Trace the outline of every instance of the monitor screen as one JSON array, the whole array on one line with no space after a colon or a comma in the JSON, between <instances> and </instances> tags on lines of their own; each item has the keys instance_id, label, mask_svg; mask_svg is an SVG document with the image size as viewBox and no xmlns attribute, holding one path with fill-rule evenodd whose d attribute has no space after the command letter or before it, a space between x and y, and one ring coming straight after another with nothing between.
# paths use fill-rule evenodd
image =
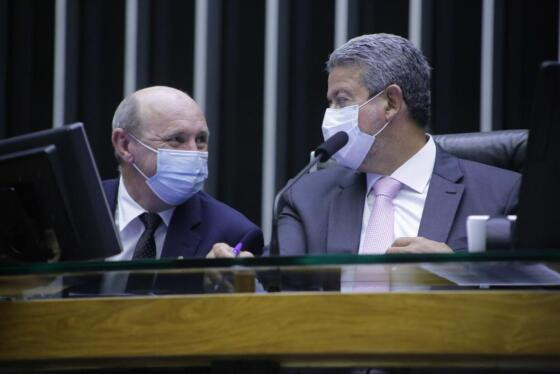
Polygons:
<instances>
[{"instance_id":1,"label":"monitor screen","mask_svg":"<svg viewBox=\"0 0 560 374\"><path fill-rule=\"evenodd\" d=\"M63 127L29 134L0 141L0 201L6 209L0 219L0 258L4 261L54 261L83 260L108 257L120 252L120 242L84 129L82 124L74 124Z\"/></svg>"},{"instance_id":2,"label":"monitor screen","mask_svg":"<svg viewBox=\"0 0 560 374\"><path fill-rule=\"evenodd\" d=\"M560 195L558 191L558 183L560 179L560 147L556 144L560 138L560 62L546 62L541 65L536 88L533 107L532 123L530 124L527 157L524 167L517 222L515 232L515 247L522 249L537 249L560 248L560 231L558 226L560 211Z\"/></svg>"}]
</instances>

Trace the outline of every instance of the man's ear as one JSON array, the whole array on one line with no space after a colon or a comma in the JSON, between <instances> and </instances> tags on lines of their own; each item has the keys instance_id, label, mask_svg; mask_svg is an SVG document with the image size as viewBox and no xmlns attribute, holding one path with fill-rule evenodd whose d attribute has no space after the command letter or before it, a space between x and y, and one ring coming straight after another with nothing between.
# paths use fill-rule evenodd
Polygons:
<instances>
[{"instance_id":1,"label":"man's ear","mask_svg":"<svg viewBox=\"0 0 560 374\"><path fill-rule=\"evenodd\" d=\"M395 84L391 84L386 88L385 92L387 99L386 115L391 117L400 111L405 104L403 95L402 90L399 86Z\"/></svg>"},{"instance_id":2,"label":"man's ear","mask_svg":"<svg viewBox=\"0 0 560 374\"><path fill-rule=\"evenodd\" d=\"M130 139L122 128L117 128L113 130L111 138L114 149L119 158L125 162L130 163L134 162L134 158L129 148L130 146Z\"/></svg>"}]
</instances>

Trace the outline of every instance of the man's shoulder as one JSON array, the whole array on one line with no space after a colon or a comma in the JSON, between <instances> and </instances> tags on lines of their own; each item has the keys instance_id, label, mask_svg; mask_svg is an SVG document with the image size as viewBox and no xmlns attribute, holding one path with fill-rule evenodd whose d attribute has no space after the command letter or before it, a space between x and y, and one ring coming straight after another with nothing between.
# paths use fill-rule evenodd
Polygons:
<instances>
[{"instance_id":1,"label":"man's shoulder","mask_svg":"<svg viewBox=\"0 0 560 374\"><path fill-rule=\"evenodd\" d=\"M219 222L237 223L238 225L249 226L252 228L258 228L254 223L249 220L246 216L232 207L220 201L203 191L200 191L192 197L197 198L201 202L202 214L208 219L215 219Z\"/></svg>"},{"instance_id":2,"label":"man's shoulder","mask_svg":"<svg viewBox=\"0 0 560 374\"><path fill-rule=\"evenodd\" d=\"M363 174L342 166L335 164L308 174L302 177L294 186L309 192L310 187L314 190L318 188L322 190L328 189L353 182Z\"/></svg>"},{"instance_id":3,"label":"man's shoulder","mask_svg":"<svg viewBox=\"0 0 560 374\"><path fill-rule=\"evenodd\" d=\"M521 174L510 170L500 168L474 161L459 158L450 155L456 163L460 178L458 182L462 184L469 196L474 196L481 201L487 199L509 199L510 196L516 196L519 192L521 181Z\"/></svg>"},{"instance_id":4,"label":"man's shoulder","mask_svg":"<svg viewBox=\"0 0 560 374\"><path fill-rule=\"evenodd\" d=\"M516 183L521 178L521 174L510 170L504 169L474 161L458 158L457 159L461 168L466 178L475 178L482 183L489 183L512 184Z\"/></svg>"},{"instance_id":5,"label":"man's shoulder","mask_svg":"<svg viewBox=\"0 0 560 374\"><path fill-rule=\"evenodd\" d=\"M111 189L118 188L119 180L119 178L114 178L110 179L105 179L100 182L102 182L102 186L106 189Z\"/></svg>"},{"instance_id":6,"label":"man's shoulder","mask_svg":"<svg viewBox=\"0 0 560 374\"><path fill-rule=\"evenodd\" d=\"M111 211L114 211L117 203L119 183L119 178L114 178L112 179L102 180L102 185L105 195L110 207Z\"/></svg>"}]
</instances>

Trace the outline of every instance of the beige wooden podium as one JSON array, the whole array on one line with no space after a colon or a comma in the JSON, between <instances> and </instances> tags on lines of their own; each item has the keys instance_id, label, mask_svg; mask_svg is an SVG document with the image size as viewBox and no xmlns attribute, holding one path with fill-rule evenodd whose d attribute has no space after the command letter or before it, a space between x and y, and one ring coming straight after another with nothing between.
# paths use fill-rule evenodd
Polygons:
<instances>
[{"instance_id":1,"label":"beige wooden podium","mask_svg":"<svg viewBox=\"0 0 560 374\"><path fill-rule=\"evenodd\" d=\"M560 293L552 291L520 291L405 292L364 294L327 292L313 293L236 294L42 300L0 303L0 368L32 367L45 368L179 366L206 365L215 360L230 359L238 360L269 359L286 366L308 367L341 366L370 367L560 367Z\"/></svg>"},{"instance_id":2,"label":"beige wooden podium","mask_svg":"<svg viewBox=\"0 0 560 374\"><path fill-rule=\"evenodd\" d=\"M214 260L151 260L131 262L94 262L0 266L0 370L76 368L102 368L183 367L209 365L224 361L266 362L285 367L436 367L533 368L560 369L560 282L545 284L528 275L536 263L559 280L560 251L531 251L525 252L503 252L374 256L339 256ZM79 299L59 292L68 283L56 281L76 277L82 282L98 280L111 273L129 276L129 272L154 272L155 278L170 276L179 284L202 280L200 289L173 295L154 295L154 288L149 289L146 296L111 296L93 293ZM451 280L455 276L494 273L498 269L508 276L518 270L526 284L491 288L466 286ZM372 282L388 282L385 291L349 291L344 288L345 276L356 269L370 271ZM257 286L276 274L282 274L283 292L267 292ZM293 280L308 280L307 289Z\"/></svg>"}]
</instances>

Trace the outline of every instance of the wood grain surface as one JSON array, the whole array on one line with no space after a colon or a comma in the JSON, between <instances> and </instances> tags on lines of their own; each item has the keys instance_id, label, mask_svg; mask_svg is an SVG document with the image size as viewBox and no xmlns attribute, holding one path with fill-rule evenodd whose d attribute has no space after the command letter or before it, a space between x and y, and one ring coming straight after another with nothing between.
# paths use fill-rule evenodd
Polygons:
<instances>
[{"instance_id":1,"label":"wood grain surface","mask_svg":"<svg viewBox=\"0 0 560 374\"><path fill-rule=\"evenodd\" d=\"M367 361L368 357L410 357L422 362L423 357L441 358L459 356L464 358L489 356L510 357L538 357L556 363L560 356L560 293L541 291L465 291L455 292L380 293L376 294L306 293L216 295L57 300L0 303L0 364L33 360L96 360L102 367L102 360L130 358L145 359L163 357L203 361L218 358L251 358L264 357L293 362L312 360L326 362L354 357Z\"/></svg>"}]
</instances>

